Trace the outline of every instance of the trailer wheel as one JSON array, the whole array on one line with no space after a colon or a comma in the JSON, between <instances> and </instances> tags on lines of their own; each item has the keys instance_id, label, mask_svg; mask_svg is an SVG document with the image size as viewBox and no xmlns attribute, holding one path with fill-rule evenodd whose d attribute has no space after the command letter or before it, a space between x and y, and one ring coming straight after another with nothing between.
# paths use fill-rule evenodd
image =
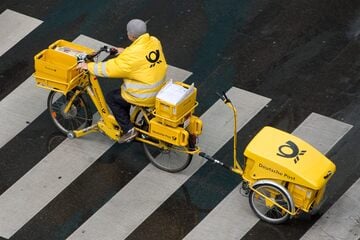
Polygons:
<instances>
[{"instance_id":1,"label":"trailer wheel","mask_svg":"<svg viewBox=\"0 0 360 240\"><path fill-rule=\"evenodd\" d=\"M269 223L274 224L279 224L283 223L287 221L291 215L287 212L282 209L271 202L271 200L275 202L282 207L290 212L294 211L293 210L293 204L290 196L286 189L281 187L276 184L269 181L262 183L256 184L252 187L258 192L251 190L249 196L249 202L251 207L257 216L262 220ZM266 197L261 196L259 193L260 193Z\"/></svg>"}]
</instances>

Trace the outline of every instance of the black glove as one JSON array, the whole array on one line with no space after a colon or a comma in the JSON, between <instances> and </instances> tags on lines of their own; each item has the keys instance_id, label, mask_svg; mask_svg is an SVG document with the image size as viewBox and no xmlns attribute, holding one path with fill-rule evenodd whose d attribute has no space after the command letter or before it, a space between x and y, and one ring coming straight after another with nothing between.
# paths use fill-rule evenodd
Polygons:
<instances>
[{"instance_id":1,"label":"black glove","mask_svg":"<svg viewBox=\"0 0 360 240\"><path fill-rule=\"evenodd\" d=\"M110 48L109 53L111 55L117 55L118 54L118 50L115 48Z\"/></svg>"}]
</instances>

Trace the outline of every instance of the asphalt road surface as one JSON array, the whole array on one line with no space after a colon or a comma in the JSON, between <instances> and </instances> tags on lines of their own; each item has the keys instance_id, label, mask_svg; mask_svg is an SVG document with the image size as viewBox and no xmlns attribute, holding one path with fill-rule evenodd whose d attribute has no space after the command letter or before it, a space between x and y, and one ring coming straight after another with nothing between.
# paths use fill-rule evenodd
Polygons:
<instances>
[{"instance_id":1,"label":"asphalt road surface","mask_svg":"<svg viewBox=\"0 0 360 240\"><path fill-rule=\"evenodd\" d=\"M171 1L162 0L106 1L35 0L31 1L2 0L0 4L0 229L1 239L176 239L360 239L359 181L360 173L359 129L360 111L360 2L355 0L307 0L287 1L283 0ZM47 90L35 88L33 77L34 67L33 56L58 39L65 39L93 47L102 45L129 46L125 29L126 23L133 18L148 20L149 32L161 39L166 57L170 67L169 74L178 80L193 83L198 89L198 106L195 113L204 119L204 137L200 137L200 144L211 154L229 164L232 160L231 118L225 106L221 105L215 92L228 91L237 107L240 120L238 150L240 156L252 137L264 126L269 125L300 136L318 148L337 165L337 171L327 187L327 200L319 213L313 216L303 215L282 225L270 225L260 221L251 210L246 198L239 193L240 177L195 157L188 170L177 174L167 174L150 166L139 143L115 144L100 134L70 141L57 131L46 111ZM105 92L119 86L121 81L112 79L100 79Z\"/></svg>"}]
</instances>

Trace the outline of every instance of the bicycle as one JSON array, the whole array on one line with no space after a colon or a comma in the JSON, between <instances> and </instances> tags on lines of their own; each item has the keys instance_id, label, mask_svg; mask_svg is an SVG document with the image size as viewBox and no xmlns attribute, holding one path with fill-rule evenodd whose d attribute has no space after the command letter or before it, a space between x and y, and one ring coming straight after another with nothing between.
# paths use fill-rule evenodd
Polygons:
<instances>
[{"instance_id":1,"label":"bicycle","mask_svg":"<svg viewBox=\"0 0 360 240\"><path fill-rule=\"evenodd\" d=\"M96 76L92 75L87 71L81 71L75 67L80 61L94 61L103 52L110 53L110 48L105 46L94 52L92 49L63 40L58 40L46 49L37 54L34 58L35 62L35 78L37 86L50 90L47 105L50 116L56 127L70 138L78 138L94 132L100 132L117 142L122 135L122 130L107 106L101 87ZM170 172L178 172L184 169L190 164L193 155L199 152L196 142L202 130L202 120L193 114L197 105L196 98L196 88L190 85L179 82L170 83L189 94L175 106L164 99L157 99L154 107L133 106L130 119L139 133L135 140L142 143L145 154L152 164L158 168ZM93 115L87 101L86 94L91 100L100 116L99 120L93 123Z\"/></svg>"}]
</instances>

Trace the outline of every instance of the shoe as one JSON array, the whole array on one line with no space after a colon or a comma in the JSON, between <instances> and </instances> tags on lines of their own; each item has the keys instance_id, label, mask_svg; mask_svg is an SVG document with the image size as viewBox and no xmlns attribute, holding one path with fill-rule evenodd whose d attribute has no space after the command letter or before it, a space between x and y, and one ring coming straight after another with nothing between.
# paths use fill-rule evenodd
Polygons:
<instances>
[{"instance_id":1,"label":"shoe","mask_svg":"<svg viewBox=\"0 0 360 240\"><path fill-rule=\"evenodd\" d=\"M130 142L131 141L136 137L138 133L135 128L133 128L131 129L121 137L118 141L118 143Z\"/></svg>"}]
</instances>

